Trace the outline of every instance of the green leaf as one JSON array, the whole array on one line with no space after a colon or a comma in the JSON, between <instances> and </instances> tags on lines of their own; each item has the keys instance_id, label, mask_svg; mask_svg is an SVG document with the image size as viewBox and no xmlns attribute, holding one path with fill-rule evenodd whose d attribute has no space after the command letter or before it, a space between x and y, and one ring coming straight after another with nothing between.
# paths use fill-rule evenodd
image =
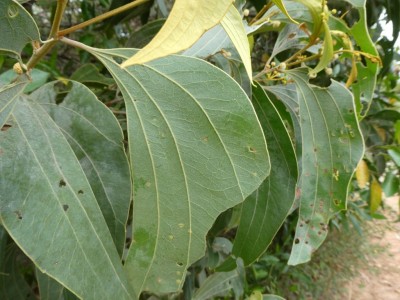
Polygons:
<instances>
[{"instance_id":1,"label":"green leaf","mask_svg":"<svg viewBox=\"0 0 400 300\"><path fill-rule=\"evenodd\" d=\"M367 21L366 0L345 0L354 6L358 10L359 18L360 18L350 29L344 22L344 21L338 18L331 17L329 22L330 28L340 30L349 34L355 40L361 51L370 55L377 57L380 57L374 43L369 34L369 28ZM366 59L366 66L361 62L357 62L357 66L358 78L357 82L352 84L352 87L358 112L361 113L362 106L360 101L363 100L369 105L373 99L377 78L379 71L379 66L376 62L372 62L370 59Z\"/></svg>"},{"instance_id":2,"label":"green leaf","mask_svg":"<svg viewBox=\"0 0 400 300\"><path fill-rule=\"evenodd\" d=\"M228 272L218 272L211 275L204 281L200 287L195 293L192 300L199 300L214 299L218 297L222 297L227 296L233 290L235 294L235 299L241 299L243 292L244 288L243 286L245 281L244 268L242 263L238 262L237 268L235 270Z\"/></svg>"},{"instance_id":3,"label":"green leaf","mask_svg":"<svg viewBox=\"0 0 400 300\"><path fill-rule=\"evenodd\" d=\"M56 279L82 299L135 299L134 295L130 290L128 282L108 228L86 177L73 151L59 128L41 106L22 97L15 105L11 120L12 127L0 134L1 147L0 164L0 220L10 235L41 271Z\"/></svg>"},{"instance_id":4,"label":"green leaf","mask_svg":"<svg viewBox=\"0 0 400 300\"><path fill-rule=\"evenodd\" d=\"M148 44L156 35L160 30L165 23L166 19L158 19L147 23L140 28L140 29L136 31L131 34L127 43L127 47L134 48L142 48Z\"/></svg>"},{"instance_id":5,"label":"green leaf","mask_svg":"<svg viewBox=\"0 0 400 300\"><path fill-rule=\"evenodd\" d=\"M10 52L18 57L27 43L40 40L40 35L39 30L34 20L31 16L17 1L9 0L2 0L0 3L0 26L1 30L0 47L0 51Z\"/></svg>"},{"instance_id":6,"label":"green leaf","mask_svg":"<svg viewBox=\"0 0 400 300\"><path fill-rule=\"evenodd\" d=\"M50 73L37 69L32 69L29 74L30 78L29 79L29 84L25 87L24 92L25 93L29 93L35 90L41 86L45 84L50 76ZM17 76L17 74L12 70L8 70L0 75L0 83L3 82L7 84L13 81Z\"/></svg>"},{"instance_id":7,"label":"green leaf","mask_svg":"<svg viewBox=\"0 0 400 300\"><path fill-rule=\"evenodd\" d=\"M28 82L29 81L22 81L18 82L0 87L0 128L1 130L9 117L12 111L16 101L24 89Z\"/></svg>"},{"instance_id":8,"label":"green leaf","mask_svg":"<svg viewBox=\"0 0 400 300\"><path fill-rule=\"evenodd\" d=\"M40 270L36 268L36 277L38 284L39 292L40 296L40 300L64 300L63 294L64 292L64 287L56 281L50 277L40 271Z\"/></svg>"},{"instance_id":9,"label":"green leaf","mask_svg":"<svg viewBox=\"0 0 400 300\"><path fill-rule=\"evenodd\" d=\"M99 69L93 64L85 64L81 66L71 75L71 80L77 81L82 83L91 84L111 85L115 83L113 79L105 76L104 75L100 73Z\"/></svg>"},{"instance_id":10,"label":"green leaf","mask_svg":"<svg viewBox=\"0 0 400 300\"><path fill-rule=\"evenodd\" d=\"M201 1L193 0L176 0L167 20L164 25L152 41L145 47L123 63L122 67L126 67L135 64L143 64L149 61L172 54L177 53L190 47L209 29L213 27L221 21L231 6L233 0L221 0L217 1L211 0L205 0Z\"/></svg>"},{"instance_id":11,"label":"green leaf","mask_svg":"<svg viewBox=\"0 0 400 300\"><path fill-rule=\"evenodd\" d=\"M134 49L101 50L74 43L92 53L107 67L117 83L125 99L128 122L129 150L133 173L134 187L133 243L129 252L126 265L135 289L139 293L144 290L163 293L176 291L182 287L187 267L203 256L205 251L205 236L220 213L240 203L258 188L269 172L269 158L262 130L250 101L244 92L228 75L211 65L198 59L181 56L172 56L146 64L121 69L118 62L132 56Z\"/></svg>"},{"instance_id":12,"label":"green leaf","mask_svg":"<svg viewBox=\"0 0 400 300\"><path fill-rule=\"evenodd\" d=\"M52 82L44 86L30 97L42 105L59 127L74 151L88 179L121 257L125 242L125 229L131 201L131 184L129 167L123 144L123 134L118 122L110 110L98 100L96 96L85 86L77 82L72 82L72 86L68 93L61 103L56 104L57 93L56 88L57 83Z\"/></svg>"},{"instance_id":13,"label":"green leaf","mask_svg":"<svg viewBox=\"0 0 400 300\"><path fill-rule=\"evenodd\" d=\"M251 63L250 48L247 36L243 22L242 17L237 10L233 4L231 6L223 19L222 18L221 24L227 33L238 52L246 69L247 74L250 79L252 78L252 68Z\"/></svg>"},{"instance_id":14,"label":"green leaf","mask_svg":"<svg viewBox=\"0 0 400 300\"><path fill-rule=\"evenodd\" d=\"M297 165L296 156L289 135L277 110L272 103L261 87L258 84L253 90L253 104L261 122L268 145L271 162L271 171L270 175L263 183L260 188L245 201L242 207L240 223L237 232L232 253L236 257L241 257L244 261L245 265L249 265L261 256L265 251L281 226L294 202L297 177Z\"/></svg>"},{"instance_id":15,"label":"green leaf","mask_svg":"<svg viewBox=\"0 0 400 300\"><path fill-rule=\"evenodd\" d=\"M382 185L383 189L384 192L386 197L390 197L395 195L396 193L400 193L400 180L398 176L393 171L391 172L389 171L386 175L384 181Z\"/></svg>"},{"instance_id":16,"label":"green leaf","mask_svg":"<svg viewBox=\"0 0 400 300\"><path fill-rule=\"evenodd\" d=\"M364 151L363 141L355 113L354 100L351 93L342 85L334 80L328 88L321 88L308 83L307 69L299 69L286 72L294 80L298 91L299 109L299 117L301 130L302 150L301 166L302 172L298 188L300 195L300 213L294 242L289 264L294 265L306 262L311 259L311 253L317 249L324 240L327 234L327 225L330 218L337 212L346 208L346 203L349 183Z\"/></svg>"},{"instance_id":17,"label":"green leaf","mask_svg":"<svg viewBox=\"0 0 400 300\"><path fill-rule=\"evenodd\" d=\"M400 147L390 147L392 148L388 150L388 153L391 158L399 168L400 166Z\"/></svg>"},{"instance_id":18,"label":"green leaf","mask_svg":"<svg viewBox=\"0 0 400 300\"><path fill-rule=\"evenodd\" d=\"M300 24L298 22L291 17L287 10L283 1L281 0L272 0L272 1L282 12L290 21L296 24Z\"/></svg>"}]
</instances>

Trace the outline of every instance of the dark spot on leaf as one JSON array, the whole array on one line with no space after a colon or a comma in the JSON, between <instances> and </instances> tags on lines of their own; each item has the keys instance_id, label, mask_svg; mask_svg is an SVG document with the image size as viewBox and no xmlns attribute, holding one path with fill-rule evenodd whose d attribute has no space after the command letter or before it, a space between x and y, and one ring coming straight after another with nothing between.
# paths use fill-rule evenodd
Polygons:
<instances>
[{"instance_id":1,"label":"dark spot on leaf","mask_svg":"<svg viewBox=\"0 0 400 300\"><path fill-rule=\"evenodd\" d=\"M6 131L12 127L11 125L7 124L5 124L1 129L1 131Z\"/></svg>"},{"instance_id":2,"label":"dark spot on leaf","mask_svg":"<svg viewBox=\"0 0 400 300\"><path fill-rule=\"evenodd\" d=\"M350 109L348 110L349 114L353 114L354 112L354 110L352 109Z\"/></svg>"},{"instance_id":3,"label":"dark spot on leaf","mask_svg":"<svg viewBox=\"0 0 400 300\"><path fill-rule=\"evenodd\" d=\"M339 206L341 202L339 199L334 199L333 201L336 206Z\"/></svg>"},{"instance_id":4,"label":"dark spot on leaf","mask_svg":"<svg viewBox=\"0 0 400 300\"><path fill-rule=\"evenodd\" d=\"M292 38L296 37L297 33L294 32L288 35L288 39L294 39Z\"/></svg>"},{"instance_id":5,"label":"dark spot on leaf","mask_svg":"<svg viewBox=\"0 0 400 300\"><path fill-rule=\"evenodd\" d=\"M320 231L318 231L318 235L321 235L323 233Z\"/></svg>"},{"instance_id":6,"label":"dark spot on leaf","mask_svg":"<svg viewBox=\"0 0 400 300\"><path fill-rule=\"evenodd\" d=\"M184 264L181 262L177 262L177 266L182 267Z\"/></svg>"},{"instance_id":7,"label":"dark spot on leaf","mask_svg":"<svg viewBox=\"0 0 400 300\"><path fill-rule=\"evenodd\" d=\"M309 244L309 241L305 241L305 244Z\"/></svg>"},{"instance_id":8,"label":"dark spot on leaf","mask_svg":"<svg viewBox=\"0 0 400 300\"><path fill-rule=\"evenodd\" d=\"M300 243L300 239L298 238L295 239L295 244L299 244Z\"/></svg>"},{"instance_id":9,"label":"dark spot on leaf","mask_svg":"<svg viewBox=\"0 0 400 300\"><path fill-rule=\"evenodd\" d=\"M64 204L63 207L64 211L68 211L69 207L68 205Z\"/></svg>"},{"instance_id":10,"label":"dark spot on leaf","mask_svg":"<svg viewBox=\"0 0 400 300\"><path fill-rule=\"evenodd\" d=\"M62 178L59 182L59 187L65 187L66 185L66 183Z\"/></svg>"},{"instance_id":11,"label":"dark spot on leaf","mask_svg":"<svg viewBox=\"0 0 400 300\"><path fill-rule=\"evenodd\" d=\"M19 210L15 211L14 212L19 220L22 220L23 217L21 211L17 211Z\"/></svg>"},{"instance_id":12,"label":"dark spot on leaf","mask_svg":"<svg viewBox=\"0 0 400 300\"><path fill-rule=\"evenodd\" d=\"M310 223L310 220L306 220L305 223L308 224Z\"/></svg>"},{"instance_id":13,"label":"dark spot on leaf","mask_svg":"<svg viewBox=\"0 0 400 300\"><path fill-rule=\"evenodd\" d=\"M84 194L83 190L79 190L78 193L79 194Z\"/></svg>"}]
</instances>

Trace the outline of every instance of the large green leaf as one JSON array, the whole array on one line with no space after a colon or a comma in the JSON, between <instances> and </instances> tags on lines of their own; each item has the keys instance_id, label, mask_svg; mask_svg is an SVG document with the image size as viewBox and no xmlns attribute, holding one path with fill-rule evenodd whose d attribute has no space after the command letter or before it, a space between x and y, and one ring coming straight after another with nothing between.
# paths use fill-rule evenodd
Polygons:
<instances>
[{"instance_id":1,"label":"large green leaf","mask_svg":"<svg viewBox=\"0 0 400 300\"><path fill-rule=\"evenodd\" d=\"M22 97L15 106L9 123L13 126L6 131L0 132L0 220L8 232L21 249L25 252L41 271L56 279L80 297L86 299L135 299L133 292L131 292L116 249L109 231L87 179L73 151L59 128L41 106Z\"/></svg>"},{"instance_id":2,"label":"large green leaf","mask_svg":"<svg viewBox=\"0 0 400 300\"><path fill-rule=\"evenodd\" d=\"M362 157L364 149L363 142L355 112L354 100L351 93L340 83L333 81L330 87L324 88L311 85L308 81L307 69L299 69L286 72L294 80L298 91L300 125L301 129L302 151L301 166L302 172L298 188L300 195L300 214L297 226L295 239L289 263L293 265L306 262L311 258L311 253L320 246L327 234L328 220L337 212L346 208L346 203L349 183L357 165Z\"/></svg>"},{"instance_id":3,"label":"large green leaf","mask_svg":"<svg viewBox=\"0 0 400 300\"><path fill-rule=\"evenodd\" d=\"M71 82L72 86L62 103L56 104L57 93L56 88L57 83L51 83L44 86L31 96L35 101L42 104L45 109L60 128L74 151L88 179L114 240L118 250L121 256L125 243L125 230L131 199L131 184L129 167L123 144L123 134L118 122L112 113L105 105L101 103L91 91L83 85L77 82Z\"/></svg>"},{"instance_id":4,"label":"large green leaf","mask_svg":"<svg viewBox=\"0 0 400 300\"><path fill-rule=\"evenodd\" d=\"M20 95L23 91L28 82L26 81L20 81L22 82L18 82L0 87L0 129L3 127L12 111L16 101Z\"/></svg>"},{"instance_id":5,"label":"large green leaf","mask_svg":"<svg viewBox=\"0 0 400 300\"><path fill-rule=\"evenodd\" d=\"M125 99L128 121L129 148L134 180L134 232L133 243L127 259L126 266L136 291L148 290L158 292L172 292L181 288L185 277L187 267L205 254L205 236L219 214L241 202L257 188L269 173L269 160L263 133L251 103L241 88L226 74L213 66L198 59L181 56L171 56L143 65L135 65L121 70L118 63L135 54L133 49L100 50L72 42L76 46L83 48L94 54L110 71L121 90Z\"/></svg>"},{"instance_id":6,"label":"large green leaf","mask_svg":"<svg viewBox=\"0 0 400 300\"><path fill-rule=\"evenodd\" d=\"M31 16L17 1L9 0L2 0L0 3L0 26L1 30L0 47L0 51L10 52L19 57L25 45L31 41L36 41L40 40L40 36L38 28L34 20Z\"/></svg>"},{"instance_id":7,"label":"large green leaf","mask_svg":"<svg viewBox=\"0 0 400 300\"><path fill-rule=\"evenodd\" d=\"M263 127L269 150L271 162L271 171L270 175L263 183L258 190L247 199L242 206L240 222L234 243L232 252L234 256L241 257L246 265L255 261L258 257L264 253L282 224L294 202L297 177L297 165L296 156L288 133L277 110L263 90L261 86L257 85L253 90L253 103Z\"/></svg>"}]
</instances>

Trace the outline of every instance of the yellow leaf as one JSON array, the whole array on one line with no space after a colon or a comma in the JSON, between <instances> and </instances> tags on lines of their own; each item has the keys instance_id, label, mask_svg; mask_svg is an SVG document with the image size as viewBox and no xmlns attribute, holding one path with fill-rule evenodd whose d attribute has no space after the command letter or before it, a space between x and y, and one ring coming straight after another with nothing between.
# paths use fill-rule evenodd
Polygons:
<instances>
[{"instance_id":1,"label":"yellow leaf","mask_svg":"<svg viewBox=\"0 0 400 300\"><path fill-rule=\"evenodd\" d=\"M208 30L220 22L223 18L232 4L234 0L201 0L176 0L174 5L166 22L159 32L148 45L147 45L133 56L124 62L121 66L126 67L135 64L143 64L149 61L182 51L190 47Z\"/></svg>"},{"instance_id":2,"label":"yellow leaf","mask_svg":"<svg viewBox=\"0 0 400 300\"><path fill-rule=\"evenodd\" d=\"M249 42L247 36L243 23L241 16L235 7L231 5L228 11L223 19L222 18L221 24L227 33L238 52L241 58L246 70L248 76L252 80L252 73L251 58Z\"/></svg>"},{"instance_id":3,"label":"yellow leaf","mask_svg":"<svg viewBox=\"0 0 400 300\"><path fill-rule=\"evenodd\" d=\"M370 209L371 213L374 213L379 207L382 201L382 189L380 183L374 178L371 185L370 192Z\"/></svg>"},{"instance_id":4,"label":"yellow leaf","mask_svg":"<svg viewBox=\"0 0 400 300\"><path fill-rule=\"evenodd\" d=\"M366 187L370 177L369 170L367 163L366 164L365 160L361 160L357 167L356 172L356 177L358 184L359 188L363 189L364 188Z\"/></svg>"}]
</instances>

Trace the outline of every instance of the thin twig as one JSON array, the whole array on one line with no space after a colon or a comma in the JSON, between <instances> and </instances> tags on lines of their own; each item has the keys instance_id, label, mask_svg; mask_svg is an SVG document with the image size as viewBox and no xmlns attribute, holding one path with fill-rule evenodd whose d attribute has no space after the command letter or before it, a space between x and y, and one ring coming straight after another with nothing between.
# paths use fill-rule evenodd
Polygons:
<instances>
[{"instance_id":1,"label":"thin twig","mask_svg":"<svg viewBox=\"0 0 400 300\"><path fill-rule=\"evenodd\" d=\"M129 3L103 14L91 19L71 27L60 31L58 33L58 37L62 37L66 35L76 31L82 29L95 23L97 23L120 13L140 5L149 1L150 0L137 0L137 1Z\"/></svg>"}]
</instances>

